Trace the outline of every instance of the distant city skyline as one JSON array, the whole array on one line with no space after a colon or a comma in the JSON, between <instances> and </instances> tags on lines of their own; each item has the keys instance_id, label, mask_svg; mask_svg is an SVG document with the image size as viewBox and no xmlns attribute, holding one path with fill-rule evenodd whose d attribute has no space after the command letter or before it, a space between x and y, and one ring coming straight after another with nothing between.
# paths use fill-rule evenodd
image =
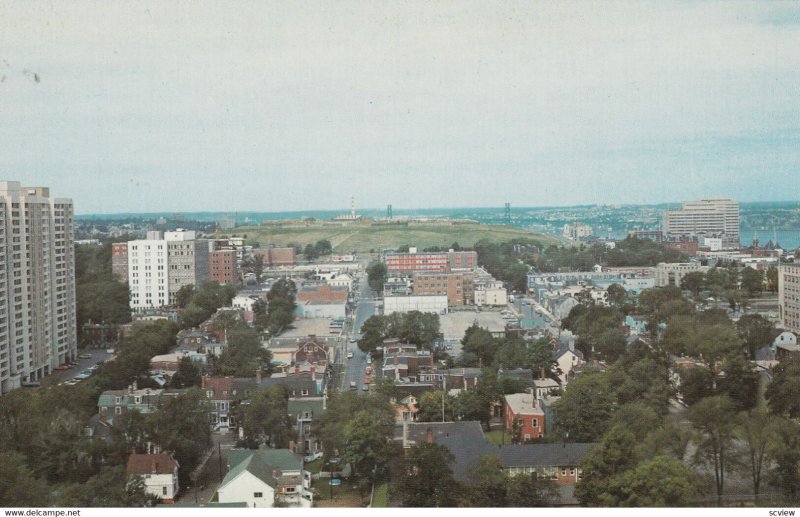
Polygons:
<instances>
[{"instance_id":1,"label":"distant city skyline","mask_svg":"<svg viewBox=\"0 0 800 517\"><path fill-rule=\"evenodd\" d=\"M775 2L505 3L462 2L430 3L241 2L234 9L225 2L144 2L113 4L82 1L52 4L15 1L0 3L0 179L46 187L74 201L76 214L348 210L353 195L358 209L474 208L511 205L516 207L677 203L703 197L730 197L741 202L792 201L800 170L800 4Z\"/></svg>"}]
</instances>

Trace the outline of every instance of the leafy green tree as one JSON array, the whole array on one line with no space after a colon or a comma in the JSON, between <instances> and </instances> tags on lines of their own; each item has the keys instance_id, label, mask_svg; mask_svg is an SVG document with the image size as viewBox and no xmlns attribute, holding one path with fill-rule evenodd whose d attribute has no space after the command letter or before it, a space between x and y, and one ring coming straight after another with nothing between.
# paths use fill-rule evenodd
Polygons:
<instances>
[{"instance_id":1,"label":"leafy green tree","mask_svg":"<svg viewBox=\"0 0 800 517\"><path fill-rule=\"evenodd\" d=\"M387 268L381 261L377 260L370 263L366 270L368 278L368 284L371 289L377 293L382 293L384 284L385 284L387 277Z\"/></svg>"},{"instance_id":2,"label":"leafy green tree","mask_svg":"<svg viewBox=\"0 0 800 517\"><path fill-rule=\"evenodd\" d=\"M778 270L775 266L770 266L766 273L766 286L769 291L773 293L777 292L778 288Z\"/></svg>"},{"instance_id":3,"label":"leafy green tree","mask_svg":"<svg viewBox=\"0 0 800 517\"><path fill-rule=\"evenodd\" d=\"M318 256L328 255L332 253L332 246L330 241L326 239L323 239L316 242L315 247L315 251Z\"/></svg>"},{"instance_id":4,"label":"leafy green tree","mask_svg":"<svg viewBox=\"0 0 800 517\"><path fill-rule=\"evenodd\" d=\"M234 328L228 334L228 345L223 351L215 366L218 374L242 377L255 377L257 369L266 374L271 373L271 362L272 356L271 352L262 346L258 331L248 328Z\"/></svg>"},{"instance_id":5,"label":"leafy green tree","mask_svg":"<svg viewBox=\"0 0 800 517\"><path fill-rule=\"evenodd\" d=\"M685 274L682 278L680 284L681 289L691 291L696 300L697 299L705 284L705 274L699 270Z\"/></svg>"},{"instance_id":6,"label":"leafy green tree","mask_svg":"<svg viewBox=\"0 0 800 517\"><path fill-rule=\"evenodd\" d=\"M383 389L379 389L362 396L353 391L340 392L331 394L328 403L328 409L319 419L315 419L317 434L320 438L326 457L338 457L346 447L345 436L345 428L354 416L363 411L368 411L371 416L374 425L381 430L393 428L395 415L393 407L389 403L389 393Z\"/></svg>"},{"instance_id":7,"label":"leafy green tree","mask_svg":"<svg viewBox=\"0 0 800 517\"><path fill-rule=\"evenodd\" d=\"M682 507L689 506L693 498L700 495L699 484L695 476L681 461L665 456L658 456L640 463L636 468L626 471L612 480L612 486L611 491L616 493L617 502L618 506L633 507Z\"/></svg>"},{"instance_id":8,"label":"leafy green tree","mask_svg":"<svg viewBox=\"0 0 800 517\"><path fill-rule=\"evenodd\" d=\"M188 481L188 476L198 464L204 454L211 447L211 433L208 417L208 402L204 393L196 386L177 396L163 397L156 412L149 417L149 424L155 443L159 445L163 451L171 453L180 466L179 475L185 486Z\"/></svg>"},{"instance_id":9,"label":"leafy green tree","mask_svg":"<svg viewBox=\"0 0 800 517\"><path fill-rule=\"evenodd\" d=\"M285 387L281 385L275 385L267 389L258 391L250 398L249 404L240 404L237 409L246 446L254 448L265 442L272 447L281 448L287 447L294 434L293 428L288 415L288 393Z\"/></svg>"},{"instance_id":10,"label":"leafy green tree","mask_svg":"<svg viewBox=\"0 0 800 517\"><path fill-rule=\"evenodd\" d=\"M417 415L417 421L424 422L431 422L454 421L456 406L455 400L451 395L447 394L440 390L436 390L423 393L418 402L419 409Z\"/></svg>"},{"instance_id":11,"label":"leafy green tree","mask_svg":"<svg viewBox=\"0 0 800 517\"><path fill-rule=\"evenodd\" d=\"M303 254L305 256L306 260L311 261L319 257L317 250L313 244L307 244L304 249Z\"/></svg>"},{"instance_id":12,"label":"leafy green tree","mask_svg":"<svg viewBox=\"0 0 800 517\"><path fill-rule=\"evenodd\" d=\"M621 426L615 426L605 434L599 447L590 451L582 466L583 470L583 478L575 485L575 496L583 506L617 506L620 498L619 490L613 483L614 478L635 467L638 461L635 455L631 453L636 448L636 440L633 433Z\"/></svg>"},{"instance_id":13,"label":"leafy green tree","mask_svg":"<svg viewBox=\"0 0 800 517\"><path fill-rule=\"evenodd\" d=\"M531 369L535 374L544 370L546 376L550 377L554 375L559 375L562 373L555 359L553 358L552 347L547 339L543 338L528 345L527 350L527 356L526 361L522 363L527 368Z\"/></svg>"},{"instance_id":14,"label":"leafy green tree","mask_svg":"<svg viewBox=\"0 0 800 517\"><path fill-rule=\"evenodd\" d=\"M681 381L679 389L685 403L690 406L703 399L714 395L714 374L708 368L701 366L694 366L696 367L680 370L680 375Z\"/></svg>"},{"instance_id":15,"label":"leafy green tree","mask_svg":"<svg viewBox=\"0 0 800 517\"><path fill-rule=\"evenodd\" d=\"M397 488L400 501L403 506L418 507L447 507L454 506L456 502L457 486L450 466L455 458L447 447L434 443L424 443L412 447L405 452L404 468L401 476L397 483Z\"/></svg>"},{"instance_id":16,"label":"leafy green tree","mask_svg":"<svg viewBox=\"0 0 800 517\"><path fill-rule=\"evenodd\" d=\"M345 444L342 455L343 462L350 464L354 475L356 479L373 480L377 476L383 476L386 470L389 461L390 453L389 439L392 431L391 427L373 420L373 416L370 411L366 410L357 413L344 425L343 436Z\"/></svg>"},{"instance_id":17,"label":"leafy green tree","mask_svg":"<svg viewBox=\"0 0 800 517\"><path fill-rule=\"evenodd\" d=\"M514 263L506 268L503 273L502 279L509 283L516 291L523 293L527 292L527 276L530 270L530 268L526 265L518 263Z\"/></svg>"},{"instance_id":18,"label":"leafy green tree","mask_svg":"<svg viewBox=\"0 0 800 517\"><path fill-rule=\"evenodd\" d=\"M179 308L185 308L194 295L195 293L195 286L192 284L183 286L177 291L175 296L176 304Z\"/></svg>"},{"instance_id":19,"label":"leafy green tree","mask_svg":"<svg viewBox=\"0 0 800 517\"><path fill-rule=\"evenodd\" d=\"M186 388L194 386L199 386L201 383L201 372L188 356L180 358L177 371L170 380L170 387L175 388Z\"/></svg>"},{"instance_id":20,"label":"leafy green tree","mask_svg":"<svg viewBox=\"0 0 800 517\"><path fill-rule=\"evenodd\" d=\"M715 486L719 504L724 488L725 474L731 470L732 464L734 429L736 414L735 406L727 396L716 396L703 399L689 408L688 417L694 428L698 430L697 441L697 449L695 454L694 461L699 464L710 465L715 475Z\"/></svg>"},{"instance_id":21,"label":"leafy green tree","mask_svg":"<svg viewBox=\"0 0 800 517\"><path fill-rule=\"evenodd\" d=\"M621 307L626 301L628 296L627 292L623 286L617 283L613 283L606 289L609 302L618 307Z\"/></svg>"},{"instance_id":22,"label":"leafy green tree","mask_svg":"<svg viewBox=\"0 0 800 517\"><path fill-rule=\"evenodd\" d=\"M470 466L469 471L470 488L468 498L470 507L505 507L507 503L506 496L508 479L503 470L502 462L495 456L483 456Z\"/></svg>"},{"instance_id":23,"label":"leafy green tree","mask_svg":"<svg viewBox=\"0 0 800 517\"><path fill-rule=\"evenodd\" d=\"M459 420L470 421L480 421L488 427L491 418L490 409L490 405L491 401L487 401L478 390L471 390L467 391L462 391L455 400L455 412Z\"/></svg>"},{"instance_id":24,"label":"leafy green tree","mask_svg":"<svg viewBox=\"0 0 800 517\"><path fill-rule=\"evenodd\" d=\"M800 425L793 421L779 417L775 422L775 433L768 446L768 457L775 466L769 473L769 480L779 488L788 504L795 505L800 501Z\"/></svg>"},{"instance_id":25,"label":"leafy green tree","mask_svg":"<svg viewBox=\"0 0 800 517\"><path fill-rule=\"evenodd\" d=\"M769 320L758 314L745 314L740 317L736 324L740 337L746 348L748 355L751 360L755 360L756 351L771 344L774 333L774 326Z\"/></svg>"},{"instance_id":26,"label":"leafy green tree","mask_svg":"<svg viewBox=\"0 0 800 517\"><path fill-rule=\"evenodd\" d=\"M764 272L750 267L746 267L742 270L741 277L741 289L749 296L753 296L764 291Z\"/></svg>"},{"instance_id":27,"label":"leafy green tree","mask_svg":"<svg viewBox=\"0 0 800 517\"><path fill-rule=\"evenodd\" d=\"M557 487L553 481L539 478L534 474L523 474L514 476L508 476L506 482L506 507L523 507L527 508L536 507L551 507L556 506L560 498Z\"/></svg>"},{"instance_id":28,"label":"leafy green tree","mask_svg":"<svg viewBox=\"0 0 800 517\"><path fill-rule=\"evenodd\" d=\"M609 421L615 409L616 403L605 373L590 369L569 383L562 397L554 406L556 428L561 435L573 442L590 442L598 440L608 428Z\"/></svg>"},{"instance_id":29,"label":"leafy green tree","mask_svg":"<svg viewBox=\"0 0 800 517\"><path fill-rule=\"evenodd\" d=\"M373 353L379 348L383 346L383 342L387 330L385 317L374 315L368 318L362 325L361 330L361 336L358 342L358 346L360 350L366 353Z\"/></svg>"},{"instance_id":30,"label":"leafy green tree","mask_svg":"<svg viewBox=\"0 0 800 517\"><path fill-rule=\"evenodd\" d=\"M496 345L491 333L475 324L474 324L466 330L462 343L464 352L473 354L478 360L477 366L488 366L492 363L496 349Z\"/></svg>"},{"instance_id":31,"label":"leafy green tree","mask_svg":"<svg viewBox=\"0 0 800 517\"><path fill-rule=\"evenodd\" d=\"M790 418L796 418L800 417L800 399L797 395L800 391L800 357L793 355L787 359L783 360L775 369L772 380L767 387L765 394L770 412L774 414L787 416Z\"/></svg>"},{"instance_id":32,"label":"leafy green tree","mask_svg":"<svg viewBox=\"0 0 800 517\"><path fill-rule=\"evenodd\" d=\"M65 507L143 507L153 504L156 499L146 493L143 479L137 476L130 479L123 466L106 467L98 474L88 479L85 483L66 485L60 492L58 498L58 506Z\"/></svg>"},{"instance_id":33,"label":"leafy green tree","mask_svg":"<svg viewBox=\"0 0 800 517\"><path fill-rule=\"evenodd\" d=\"M738 415L735 435L744 445L744 452L747 458L746 464L750 471L756 501L759 494L767 463L767 455L768 449L776 434L776 423L763 408L757 408L747 412L743 412Z\"/></svg>"},{"instance_id":34,"label":"leafy green tree","mask_svg":"<svg viewBox=\"0 0 800 517\"><path fill-rule=\"evenodd\" d=\"M0 452L0 461L4 467L0 471L0 505L4 507L41 507L50 505L50 490L48 484L43 480L36 477L25 461L24 455L14 451Z\"/></svg>"},{"instance_id":35,"label":"leafy green tree","mask_svg":"<svg viewBox=\"0 0 800 517\"><path fill-rule=\"evenodd\" d=\"M738 410L750 410L756 406L758 399L759 378L758 373L754 371L752 365L741 354L733 353L725 357L722 364L722 374L717 383L719 394L727 395Z\"/></svg>"}]
</instances>

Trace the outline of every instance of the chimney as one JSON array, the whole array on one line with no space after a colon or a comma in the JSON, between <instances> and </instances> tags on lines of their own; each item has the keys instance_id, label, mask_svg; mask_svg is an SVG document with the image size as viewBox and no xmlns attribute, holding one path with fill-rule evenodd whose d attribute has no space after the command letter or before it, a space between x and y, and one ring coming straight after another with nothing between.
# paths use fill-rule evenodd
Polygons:
<instances>
[{"instance_id":1,"label":"chimney","mask_svg":"<svg viewBox=\"0 0 800 517\"><path fill-rule=\"evenodd\" d=\"M433 436L432 429L430 428L428 428L426 434L426 443L431 444L433 443Z\"/></svg>"},{"instance_id":2,"label":"chimney","mask_svg":"<svg viewBox=\"0 0 800 517\"><path fill-rule=\"evenodd\" d=\"M295 364L295 375L298 375L298 377L300 373L300 369L298 364Z\"/></svg>"},{"instance_id":3,"label":"chimney","mask_svg":"<svg viewBox=\"0 0 800 517\"><path fill-rule=\"evenodd\" d=\"M155 458L152 458L151 463L152 472L153 474L157 473L157 463Z\"/></svg>"},{"instance_id":4,"label":"chimney","mask_svg":"<svg viewBox=\"0 0 800 517\"><path fill-rule=\"evenodd\" d=\"M261 383L262 377L262 372L260 368L257 368L255 372L256 381L259 385Z\"/></svg>"},{"instance_id":5,"label":"chimney","mask_svg":"<svg viewBox=\"0 0 800 517\"><path fill-rule=\"evenodd\" d=\"M543 368L541 368L540 373L540 379L545 379L545 369Z\"/></svg>"},{"instance_id":6,"label":"chimney","mask_svg":"<svg viewBox=\"0 0 800 517\"><path fill-rule=\"evenodd\" d=\"M409 430L408 425L408 421L404 419L403 422L403 434L402 432L403 446L404 448L408 447L408 436Z\"/></svg>"}]
</instances>

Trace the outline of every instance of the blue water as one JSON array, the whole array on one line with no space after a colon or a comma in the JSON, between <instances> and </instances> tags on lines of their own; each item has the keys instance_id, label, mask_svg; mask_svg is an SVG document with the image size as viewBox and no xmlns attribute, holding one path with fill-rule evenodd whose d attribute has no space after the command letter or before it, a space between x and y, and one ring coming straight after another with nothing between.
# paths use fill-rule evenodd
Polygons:
<instances>
[{"instance_id":1,"label":"blue water","mask_svg":"<svg viewBox=\"0 0 800 517\"><path fill-rule=\"evenodd\" d=\"M755 230L748 228L740 228L740 238L742 246L748 247L752 245L752 241L754 234L759 240L759 246L763 248L768 241L773 239L773 234L772 230ZM800 247L800 230L777 230L775 233L778 243L786 250L793 250ZM614 239L623 239L628 235L628 230L613 230L594 234L599 237L610 237Z\"/></svg>"}]
</instances>

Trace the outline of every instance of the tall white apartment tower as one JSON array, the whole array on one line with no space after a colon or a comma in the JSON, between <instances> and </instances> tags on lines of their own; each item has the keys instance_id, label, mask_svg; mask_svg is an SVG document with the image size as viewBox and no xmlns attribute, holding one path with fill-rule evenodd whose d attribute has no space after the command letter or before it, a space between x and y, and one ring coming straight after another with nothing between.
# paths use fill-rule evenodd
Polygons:
<instances>
[{"instance_id":1,"label":"tall white apartment tower","mask_svg":"<svg viewBox=\"0 0 800 517\"><path fill-rule=\"evenodd\" d=\"M52 198L46 187L24 187L13 181L0 181L0 395L19 387L22 383L38 381L53 371L55 367L76 358L77 346L75 287L73 203L70 199Z\"/></svg>"},{"instance_id":2,"label":"tall white apartment tower","mask_svg":"<svg viewBox=\"0 0 800 517\"><path fill-rule=\"evenodd\" d=\"M708 198L683 203L681 209L664 211L663 232L666 239L672 239L684 237L712 237L721 238L723 246L727 248L738 248L740 244L739 226L740 222L739 205L737 201L726 198Z\"/></svg>"},{"instance_id":3,"label":"tall white apartment tower","mask_svg":"<svg viewBox=\"0 0 800 517\"><path fill-rule=\"evenodd\" d=\"M790 331L796 334L800 334L800 264L781 264L778 269L779 276L778 281L779 290L778 294L781 320L784 330Z\"/></svg>"}]
</instances>

